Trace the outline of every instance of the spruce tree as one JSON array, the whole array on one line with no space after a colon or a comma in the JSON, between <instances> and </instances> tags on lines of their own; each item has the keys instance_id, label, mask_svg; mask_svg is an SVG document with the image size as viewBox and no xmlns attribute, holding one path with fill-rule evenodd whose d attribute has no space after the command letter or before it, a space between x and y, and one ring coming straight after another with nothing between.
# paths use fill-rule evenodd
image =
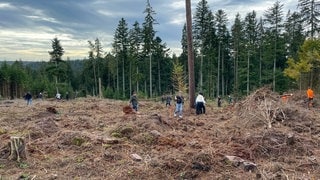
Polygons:
<instances>
[{"instance_id":1,"label":"spruce tree","mask_svg":"<svg viewBox=\"0 0 320 180\"><path fill-rule=\"evenodd\" d=\"M299 0L298 2L298 6L300 10L301 16L302 16L301 21L305 24L304 28L305 26L306 35L308 36L309 34L311 38L314 38L317 33L319 33L320 29L320 2L316 0Z\"/></svg>"},{"instance_id":2,"label":"spruce tree","mask_svg":"<svg viewBox=\"0 0 320 180\"><path fill-rule=\"evenodd\" d=\"M149 57L149 95L151 99L153 94L152 89L153 89L152 72L152 66L153 68L152 61L152 55L154 48L154 40L156 32L153 27L153 25L157 24L156 21L153 16L156 14L152 7L151 6L149 0L147 0L147 3L146 8L144 12L146 15L144 19L143 26L143 31L142 29L143 34L144 52L145 56L148 57Z\"/></svg>"},{"instance_id":3,"label":"spruce tree","mask_svg":"<svg viewBox=\"0 0 320 180\"><path fill-rule=\"evenodd\" d=\"M278 42L278 38L280 34L281 30L283 26L282 19L283 21L283 6L285 6L278 1L276 1L271 8L270 8L266 11L264 15L266 19L265 20L269 26L269 30L271 34L273 37L274 46L273 61L273 78L272 83L273 91L276 91L276 72L277 54Z\"/></svg>"}]
</instances>

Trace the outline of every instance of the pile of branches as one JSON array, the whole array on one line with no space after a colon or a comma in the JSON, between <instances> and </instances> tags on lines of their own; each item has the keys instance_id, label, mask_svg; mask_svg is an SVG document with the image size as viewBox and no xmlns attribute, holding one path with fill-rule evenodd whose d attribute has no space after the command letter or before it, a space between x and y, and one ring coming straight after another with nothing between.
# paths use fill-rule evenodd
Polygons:
<instances>
[{"instance_id":1,"label":"pile of branches","mask_svg":"<svg viewBox=\"0 0 320 180\"><path fill-rule=\"evenodd\" d=\"M284 106L283 101L282 103L279 95L273 92L270 88L265 87L257 90L255 92L248 96L244 100L239 102L236 106L237 117L238 117L240 121L245 121L240 123L247 127L254 127L265 126L271 129L273 123L277 121L284 121L287 117L283 110Z\"/></svg>"}]
</instances>

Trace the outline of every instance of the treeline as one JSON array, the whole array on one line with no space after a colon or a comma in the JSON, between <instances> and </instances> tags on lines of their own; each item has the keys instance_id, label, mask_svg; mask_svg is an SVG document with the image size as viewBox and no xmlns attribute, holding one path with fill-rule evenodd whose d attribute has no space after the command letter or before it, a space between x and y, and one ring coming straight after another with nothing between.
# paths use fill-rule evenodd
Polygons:
<instances>
[{"instance_id":1,"label":"treeline","mask_svg":"<svg viewBox=\"0 0 320 180\"><path fill-rule=\"evenodd\" d=\"M195 59L195 73L196 91L202 91L206 97L213 98L220 96L232 95L238 97L245 95L262 86L270 86L273 90L281 93L296 88L304 89L308 86L318 89L319 85L320 59L319 55L320 49L319 33L320 27L320 2L309 0L298 0L298 12L283 12L284 5L277 0L272 7L267 8L262 16L258 17L256 11L248 12L243 18L238 13L229 27L228 15L222 10L212 11L206 0L200 0L195 10L193 18L193 39ZM186 24L183 28L181 40L182 54L169 56L169 48L156 33L154 27L158 22L154 19L155 13L147 0L144 23L140 24L137 20L130 28L124 18L120 19L114 34L114 39L112 43L112 51L105 52L98 38L93 41L88 41L89 53L87 59L75 61L61 59L65 51L57 37L52 40L52 49L49 62L39 62L36 69L17 61L12 64L2 63L0 69L1 96L6 97L21 97L27 90L33 93L46 92L51 98L58 92L63 94L67 92L76 96L83 96L90 95L121 99L128 98L133 90L141 96L152 98L167 93L173 93L178 90L187 91L188 81Z\"/></svg>"}]
</instances>

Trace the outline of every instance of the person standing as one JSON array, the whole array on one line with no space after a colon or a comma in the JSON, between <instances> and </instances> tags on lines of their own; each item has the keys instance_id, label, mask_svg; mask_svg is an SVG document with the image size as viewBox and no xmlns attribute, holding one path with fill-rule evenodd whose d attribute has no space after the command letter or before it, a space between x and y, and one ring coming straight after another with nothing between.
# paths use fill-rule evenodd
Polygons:
<instances>
[{"instance_id":1,"label":"person standing","mask_svg":"<svg viewBox=\"0 0 320 180\"><path fill-rule=\"evenodd\" d=\"M308 108L312 107L313 97L314 99L314 92L313 91L309 86L307 91L308 103Z\"/></svg>"},{"instance_id":2,"label":"person standing","mask_svg":"<svg viewBox=\"0 0 320 180\"><path fill-rule=\"evenodd\" d=\"M61 100L61 94L58 92L57 91L56 98L57 100Z\"/></svg>"},{"instance_id":3,"label":"person standing","mask_svg":"<svg viewBox=\"0 0 320 180\"><path fill-rule=\"evenodd\" d=\"M42 101L43 100L43 96L41 91L38 96L38 98Z\"/></svg>"},{"instance_id":4,"label":"person standing","mask_svg":"<svg viewBox=\"0 0 320 180\"><path fill-rule=\"evenodd\" d=\"M25 96L26 102L27 100L27 105L31 105L32 103L32 96L30 92L27 92Z\"/></svg>"},{"instance_id":5,"label":"person standing","mask_svg":"<svg viewBox=\"0 0 320 180\"><path fill-rule=\"evenodd\" d=\"M178 95L175 96L176 106L175 112L174 113L174 117L178 116L177 115L178 113L179 118L182 118L183 111L183 107L184 99L182 95L181 96L181 91L179 91Z\"/></svg>"},{"instance_id":6,"label":"person standing","mask_svg":"<svg viewBox=\"0 0 320 180\"><path fill-rule=\"evenodd\" d=\"M205 100L203 96L202 92L199 92L198 96L196 98L196 113L197 115L201 114L205 114Z\"/></svg>"},{"instance_id":7,"label":"person standing","mask_svg":"<svg viewBox=\"0 0 320 180\"><path fill-rule=\"evenodd\" d=\"M69 94L70 93L66 92L66 99L68 102L69 98Z\"/></svg>"},{"instance_id":8,"label":"person standing","mask_svg":"<svg viewBox=\"0 0 320 180\"><path fill-rule=\"evenodd\" d=\"M171 106L171 102L172 98L171 95L167 95L166 98L166 107L169 106Z\"/></svg>"},{"instance_id":9,"label":"person standing","mask_svg":"<svg viewBox=\"0 0 320 180\"><path fill-rule=\"evenodd\" d=\"M218 107L221 107L222 101L220 96L218 96Z\"/></svg>"},{"instance_id":10,"label":"person standing","mask_svg":"<svg viewBox=\"0 0 320 180\"><path fill-rule=\"evenodd\" d=\"M138 110L138 101L135 91L133 91L131 98L130 96L129 104L131 104L133 109L137 112Z\"/></svg>"},{"instance_id":11,"label":"person standing","mask_svg":"<svg viewBox=\"0 0 320 180\"><path fill-rule=\"evenodd\" d=\"M230 94L228 97L228 103L231 104L233 103L233 100Z\"/></svg>"}]
</instances>

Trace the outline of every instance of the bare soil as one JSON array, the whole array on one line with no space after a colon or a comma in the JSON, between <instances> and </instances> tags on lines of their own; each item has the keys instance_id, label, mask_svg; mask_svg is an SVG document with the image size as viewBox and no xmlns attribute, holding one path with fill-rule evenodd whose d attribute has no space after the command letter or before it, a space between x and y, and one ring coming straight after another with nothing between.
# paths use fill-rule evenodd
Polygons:
<instances>
[{"instance_id":1,"label":"bare soil","mask_svg":"<svg viewBox=\"0 0 320 180\"><path fill-rule=\"evenodd\" d=\"M185 179L320 179L320 110L317 106L310 109L306 108L305 98L303 94L296 93L285 102L281 101L280 97L267 89L260 89L246 98L233 105L228 105L225 101L222 108L218 108L215 101L206 103L206 114L196 115L194 109L188 109L188 103L184 105L184 114L182 120L172 116L173 108L166 108L165 103L140 100L139 112L135 113L128 108L128 102L107 99L83 98L67 101L45 100L34 100L32 106L27 106L24 100L0 100L0 180L15 179ZM9 142L11 137L23 137L26 142L27 157L19 161L11 159ZM229 156L237 157L237 161L229 160Z\"/></svg>"}]
</instances>

